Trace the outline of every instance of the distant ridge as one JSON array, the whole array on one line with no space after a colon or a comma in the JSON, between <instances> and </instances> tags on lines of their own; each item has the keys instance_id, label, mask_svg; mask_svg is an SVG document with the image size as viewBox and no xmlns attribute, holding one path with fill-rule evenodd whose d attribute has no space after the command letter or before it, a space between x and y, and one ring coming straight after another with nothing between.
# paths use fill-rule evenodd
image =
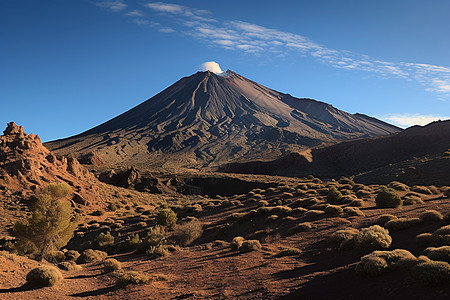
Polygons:
<instances>
[{"instance_id":1,"label":"distant ridge","mask_svg":"<svg viewBox=\"0 0 450 300\"><path fill-rule=\"evenodd\" d=\"M270 89L229 70L219 75L208 71L200 72L181 79L163 91L128 111L100 125L73 137L46 143L47 147L62 154L72 154L78 156L94 153L108 166L137 166L175 168L184 167L188 168L213 167L229 162L276 158L291 152L299 151L326 143L333 143L337 141L400 132L399 128L371 117L359 114L350 114L335 108L329 104L311 99L301 99Z\"/></svg>"}]
</instances>

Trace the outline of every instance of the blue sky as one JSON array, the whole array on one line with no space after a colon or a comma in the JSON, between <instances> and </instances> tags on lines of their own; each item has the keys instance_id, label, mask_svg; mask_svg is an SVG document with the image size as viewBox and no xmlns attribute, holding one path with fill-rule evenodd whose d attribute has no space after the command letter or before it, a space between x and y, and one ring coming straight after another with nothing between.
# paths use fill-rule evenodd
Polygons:
<instances>
[{"instance_id":1,"label":"blue sky","mask_svg":"<svg viewBox=\"0 0 450 300\"><path fill-rule=\"evenodd\" d=\"M178 1L162 2L131 0L28 0L0 1L0 125L12 121L24 126L27 132L39 134L44 141L71 136L104 122L153 96L182 77L194 74L205 61L216 61L223 70L230 69L271 88L298 97L308 97L327 102L338 108L352 113L359 112L380 118L401 126L424 124L433 120L450 118L450 17L450 0L427 0L365 1L357 0L275 1Z\"/></svg>"}]
</instances>

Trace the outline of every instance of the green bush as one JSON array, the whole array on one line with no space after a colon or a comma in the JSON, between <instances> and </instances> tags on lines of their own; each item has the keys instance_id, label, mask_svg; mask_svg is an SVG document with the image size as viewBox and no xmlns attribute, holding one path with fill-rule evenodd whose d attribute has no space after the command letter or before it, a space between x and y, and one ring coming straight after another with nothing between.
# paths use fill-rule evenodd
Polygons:
<instances>
[{"instance_id":1,"label":"green bush","mask_svg":"<svg viewBox=\"0 0 450 300\"><path fill-rule=\"evenodd\" d=\"M103 270L107 273L122 269L121 268L121 263L115 259L111 258L110 258L103 260Z\"/></svg>"},{"instance_id":2,"label":"green bush","mask_svg":"<svg viewBox=\"0 0 450 300\"><path fill-rule=\"evenodd\" d=\"M390 235L389 236L389 231L383 228L378 225L374 225L367 228L362 228L355 237L356 244L358 248L365 250L369 250L369 251L387 248L391 245L392 239Z\"/></svg>"},{"instance_id":3,"label":"green bush","mask_svg":"<svg viewBox=\"0 0 450 300\"><path fill-rule=\"evenodd\" d=\"M69 201L61 198L71 195L71 189L66 183L52 183L47 186L38 197L30 218L24 222L19 221L14 225L13 232L14 236L18 239L18 245L28 245L27 249L38 253L40 260L47 253L61 248L66 245L72 237L77 225L77 219L74 214Z\"/></svg>"},{"instance_id":4,"label":"green bush","mask_svg":"<svg viewBox=\"0 0 450 300\"><path fill-rule=\"evenodd\" d=\"M54 267L50 266L41 266L31 270L26 276L26 280L30 285L42 287L48 287L53 286L57 283L61 281L63 277L60 271Z\"/></svg>"},{"instance_id":5,"label":"green bush","mask_svg":"<svg viewBox=\"0 0 450 300\"><path fill-rule=\"evenodd\" d=\"M327 195L326 196L327 202L332 203L339 203L339 202L343 196L341 195L343 194L334 187L331 187L328 191Z\"/></svg>"},{"instance_id":6,"label":"green bush","mask_svg":"<svg viewBox=\"0 0 450 300\"><path fill-rule=\"evenodd\" d=\"M450 283L450 267L449 263L445 262L437 261L424 261L411 268L412 273L415 278L423 285L431 287L436 287L445 285Z\"/></svg>"},{"instance_id":7,"label":"green bush","mask_svg":"<svg viewBox=\"0 0 450 300\"><path fill-rule=\"evenodd\" d=\"M176 224L177 220L177 216L175 212L172 209L168 208L164 208L159 210L156 216L156 219L157 223L163 226L172 227Z\"/></svg>"},{"instance_id":8,"label":"green bush","mask_svg":"<svg viewBox=\"0 0 450 300\"><path fill-rule=\"evenodd\" d=\"M382 274L388 271L398 268L408 268L414 265L418 262L417 258L407 250L400 249L396 249L391 251L375 251L369 254L362 257L360 261L356 266L356 272L360 274L364 274L373 276L377 276Z\"/></svg>"},{"instance_id":9,"label":"green bush","mask_svg":"<svg viewBox=\"0 0 450 300\"><path fill-rule=\"evenodd\" d=\"M178 244L184 246L191 244L194 240L198 239L202 235L203 231L202 228L202 224L198 221L193 221L180 225L176 225L173 233L172 234L171 239L175 241Z\"/></svg>"},{"instance_id":10,"label":"green bush","mask_svg":"<svg viewBox=\"0 0 450 300\"><path fill-rule=\"evenodd\" d=\"M97 245L101 248L104 248L105 246L109 246L114 244L114 238L111 234L110 232L104 233L102 232L97 236L96 241Z\"/></svg>"},{"instance_id":11,"label":"green bush","mask_svg":"<svg viewBox=\"0 0 450 300\"><path fill-rule=\"evenodd\" d=\"M402 206L403 201L402 200L395 191L389 188L385 187L379 191L379 192L376 198L376 206L380 208L396 208Z\"/></svg>"}]
</instances>

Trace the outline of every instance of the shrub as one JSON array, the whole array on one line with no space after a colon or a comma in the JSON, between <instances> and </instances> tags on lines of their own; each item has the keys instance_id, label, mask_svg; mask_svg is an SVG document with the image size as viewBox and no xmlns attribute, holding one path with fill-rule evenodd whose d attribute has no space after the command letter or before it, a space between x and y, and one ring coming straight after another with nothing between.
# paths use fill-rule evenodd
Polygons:
<instances>
[{"instance_id":1,"label":"shrub","mask_svg":"<svg viewBox=\"0 0 450 300\"><path fill-rule=\"evenodd\" d=\"M310 222L302 222L304 223L300 223L289 229L289 232L293 234L295 233L302 232L306 231L312 228L312 226Z\"/></svg>"},{"instance_id":2,"label":"shrub","mask_svg":"<svg viewBox=\"0 0 450 300\"><path fill-rule=\"evenodd\" d=\"M339 203L342 197L342 193L335 188L336 187L331 187L328 191L328 192L326 196L327 202L332 203Z\"/></svg>"},{"instance_id":3,"label":"shrub","mask_svg":"<svg viewBox=\"0 0 450 300\"><path fill-rule=\"evenodd\" d=\"M325 212L321 210L310 210L305 213L305 215L306 217L311 218L315 218L325 214Z\"/></svg>"},{"instance_id":4,"label":"shrub","mask_svg":"<svg viewBox=\"0 0 450 300\"><path fill-rule=\"evenodd\" d=\"M245 240L242 244L238 249L239 252L243 253L247 252L256 251L261 249L261 245L259 241L257 240Z\"/></svg>"},{"instance_id":5,"label":"shrub","mask_svg":"<svg viewBox=\"0 0 450 300\"><path fill-rule=\"evenodd\" d=\"M107 257L108 255L107 253L99 250L88 249L84 251L83 251L79 258L77 259L77 263L83 263L96 262L101 261Z\"/></svg>"},{"instance_id":6,"label":"shrub","mask_svg":"<svg viewBox=\"0 0 450 300\"><path fill-rule=\"evenodd\" d=\"M413 276L423 285L432 287L441 286L450 283L450 267L449 263L445 262L437 261L425 261L418 264L411 269Z\"/></svg>"},{"instance_id":7,"label":"shrub","mask_svg":"<svg viewBox=\"0 0 450 300\"><path fill-rule=\"evenodd\" d=\"M360 274L364 274L373 276L377 276L382 274L388 271L398 268L408 268L414 265L418 262L416 257L408 251L403 249L397 249L390 251L375 251L369 254L362 257L360 261L356 266L356 272Z\"/></svg>"},{"instance_id":8,"label":"shrub","mask_svg":"<svg viewBox=\"0 0 450 300\"><path fill-rule=\"evenodd\" d=\"M82 268L73 261L63 261L65 262L61 262L57 265L60 269L68 271L73 270L78 270Z\"/></svg>"},{"instance_id":9,"label":"shrub","mask_svg":"<svg viewBox=\"0 0 450 300\"><path fill-rule=\"evenodd\" d=\"M107 273L122 269L121 268L121 263L115 259L111 258L110 258L103 260L103 270Z\"/></svg>"},{"instance_id":10,"label":"shrub","mask_svg":"<svg viewBox=\"0 0 450 300\"><path fill-rule=\"evenodd\" d=\"M402 230L409 228L421 222L421 219L417 218L399 218L387 222L384 226L386 228L393 231Z\"/></svg>"},{"instance_id":11,"label":"shrub","mask_svg":"<svg viewBox=\"0 0 450 300\"><path fill-rule=\"evenodd\" d=\"M328 239L329 242L334 244L338 244L340 249L343 250L354 248L355 244L355 239L354 241L355 236L359 233L359 230L354 228L348 228L344 229L338 230L331 235Z\"/></svg>"},{"instance_id":12,"label":"shrub","mask_svg":"<svg viewBox=\"0 0 450 300\"><path fill-rule=\"evenodd\" d=\"M116 274L116 276L117 284L121 285L136 284L142 284L148 282L151 278L145 274L141 272L135 271L128 271L126 272L121 272Z\"/></svg>"},{"instance_id":13,"label":"shrub","mask_svg":"<svg viewBox=\"0 0 450 300\"><path fill-rule=\"evenodd\" d=\"M104 233L102 232L97 236L96 241L97 245L101 248L106 247L104 246L109 246L114 244L114 238L111 234L110 232Z\"/></svg>"},{"instance_id":14,"label":"shrub","mask_svg":"<svg viewBox=\"0 0 450 300\"><path fill-rule=\"evenodd\" d=\"M405 197L403 199L403 205L411 205L424 204L424 202L420 197L412 195L405 195Z\"/></svg>"},{"instance_id":15,"label":"shrub","mask_svg":"<svg viewBox=\"0 0 450 300\"><path fill-rule=\"evenodd\" d=\"M402 205L403 201L402 200L397 194L395 191L389 188L384 187L379 192L376 198L376 206L382 208L396 208Z\"/></svg>"},{"instance_id":16,"label":"shrub","mask_svg":"<svg viewBox=\"0 0 450 300\"><path fill-rule=\"evenodd\" d=\"M326 213L333 216L341 215L343 212L343 208L339 206L335 205L327 205L324 209L325 213Z\"/></svg>"},{"instance_id":17,"label":"shrub","mask_svg":"<svg viewBox=\"0 0 450 300\"><path fill-rule=\"evenodd\" d=\"M426 211L421 214L420 214L419 218L424 221L436 222L437 221L442 221L444 217L443 216L441 213L435 210L426 210Z\"/></svg>"},{"instance_id":18,"label":"shrub","mask_svg":"<svg viewBox=\"0 0 450 300\"><path fill-rule=\"evenodd\" d=\"M384 215L380 215L377 219L376 224L383 226L388 222L392 220L395 220L399 218L394 215L388 214L382 214Z\"/></svg>"},{"instance_id":19,"label":"shrub","mask_svg":"<svg viewBox=\"0 0 450 300\"><path fill-rule=\"evenodd\" d=\"M353 216L365 216L365 215L359 208L355 207L345 207L344 209L343 207L343 212L348 215Z\"/></svg>"},{"instance_id":20,"label":"shrub","mask_svg":"<svg viewBox=\"0 0 450 300\"><path fill-rule=\"evenodd\" d=\"M431 244L432 240L432 234L430 233L422 233L416 236L416 243L420 245L421 246L427 246Z\"/></svg>"},{"instance_id":21,"label":"shrub","mask_svg":"<svg viewBox=\"0 0 450 300\"><path fill-rule=\"evenodd\" d=\"M430 247L425 249L425 255L432 260L443 261L449 262L450 264L450 246L442 246L440 247Z\"/></svg>"},{"instance_id":22,"label":"shrub","mask_svg":"<svg viewBox=\"0 0 450 300\"><path fill-rule=\"evenodd\" d=\"M277 205L279 206L272 207L272 208L271 212L274 213L290 213L292 210L293 209L287 206Z\"/></svg>"},{"instance_id":23,"label":"shrub","mask_svg":"<svg viewBox=\"0 0 450 300\"><path fill-rule=\"evenodd\" d=\"M159 210L156 216L156 219L157 223L163 226L172 227L176 224L177 220L177 216L175 212L172 209L168 208L164 208Z\"/></svg>"},{"instance_id":24,"label":"shrub","mask_svg":"<svg viewBox=\"0 0 450 300\"><path fill-rule=\"evenodd\" d=\"M202 234L203 232L202 228L202 224L198 221L193 221L180 225L176 225L173 233L171 237L176 243L183 246L191 244L194 240L198 239Z\"/></svg>"},{"instance_id":25,"label":"shrub","mask_svg":"<svg viewBox=\"0 0 450 300\"><path fill-rule=\"evenodd\" d=\"M169 252L166 246L164 245L161 245L157 246L150 246L148 250L145 252L147 256L148 256L151 258L156 258L169 255Z\"/></svg>"},{"instance_id":26,"label":"shrub","mask_svg":"<svg viewBox=\"0 0 450 300\"><path fill-rule=\"evenodd\" d=\"M395 190L402 191L409 191L409 187L407 185L397 181L394 181L390 183L389 182L388 187L389 187Z\"/></svg>"},{"instance_id":27,"label":"shrub","mask_svg":"<svg viewBox=\"0 0 450 300\"><path fill-rule=\"evenodd\" d=\"M436 230L432 235L432 244L435 245L439 246L442 245L450 245L450 225L446 225Z\"/></svg>"},{"instance_id":28,"label":"shrub","mask_svg":"<svg viewBox=\"0 0 450 300\"><path fill-rule=\"evenodd\" d=\"M76 261L80 256L79 252L75 250L70 250L66 252L65 253L65 259L69 261Z\"/></svg>"},{"instance_id":29,"label":"shrub","mask_svg":"<svg viewBox=\"0 0 450 300\"><path fill-rule=\"evenodd\" d=\"M120 245L122 249L136 249L140 244L142 242L139 236L139 234L135 233L137 234L127 236L125 240L123 241L121 245Z\"/></svg>"},{"instance_id":30,"label":"shrub","mask_svg":"<svg viewBox=\"0 0 450 300\"><path fill-rule=\"evenodd\" d=\"M423 186L414 186L410 189L414 192L422 194L431 195L432 193L427 187Z\"/></svg>"},{"instance_id":31,"label":"shrub","mask_svg":"<svg viewBox=\"0 0 450 300\"><path fill-rule=\"evenodd\" d=\"M362 228L355 237L356 244L358 248L365 250L374 250L387 248L392 244L392 239L390 235L389 236L389 231L377 225L374 225L367 228Z\"/></svg>"},{"instance_id":32,"label":"shrub","mask_svg":"<svg viewBox=\"0 0 450 300\"><path fill-rule=\"evenodd\" d=\"M70 201L61 199L72 193L70 187L64 183L52 183L47 186L38 197L31 216L27 221L23 223L19 221L14 225L13 234L18 238L18 244L33 246L28 248L33 252L38 252L40 260L47 253L65 246L72 237L77 224L77 220L73 213Z\"/></svg>"},{"instance_id":33,"label":"shrub","mask_svg":"<svg viewBox=\"0 0 450 300\"><path fill-rule=\"evenodd\" d=\"M52 286L61 281L63 277L60 271L54 267L50 266L41 266L31 270L26 276L26 281L30 284L35 286L44 287L48 287Z\"/></svg>"},{"instance_id":34,"label":"shrub","mask_svg":"<svg viewBox=\"0 0 450 300\"><path fill-rule=\"evenodd\" d=\"M65 254L61 251L53 251L46 253L43 258L48 261L48 262L55 263L61 262L65 260Z\"/></svg>"},{"instance_id":35,"label":"shrub","mask_svg":"<svg viewBox=\"0 0 450 300\"><path fill-rule=\"evenodd\" d=\"M243 237L239 236L238 236L234 238L233 239L230 245L232 249L238 249L242 244L245 240Z\"/></svg>"},{"instance_id":36,"label":"shrub","mask_svg":"<svg viewBox=\"0 0 450 300\"><path fill-rule=\"evenodd\" d=\"M281 249L281 251L276 255L277 257L292 256L301 254L303 252L300 249L291 247L288 247Z\"/></svg>"},{"instance_id":37,"label":"shrub","mask_svg":"<svg viewBox=\"0 0 450 300\"><path fill-rule=\"evenodd\" d=\"M109 202L107 206L107 209L110 211L116 211L118 208L117 204L113 203L114 202Z\"/></svg>"}]
</instances>

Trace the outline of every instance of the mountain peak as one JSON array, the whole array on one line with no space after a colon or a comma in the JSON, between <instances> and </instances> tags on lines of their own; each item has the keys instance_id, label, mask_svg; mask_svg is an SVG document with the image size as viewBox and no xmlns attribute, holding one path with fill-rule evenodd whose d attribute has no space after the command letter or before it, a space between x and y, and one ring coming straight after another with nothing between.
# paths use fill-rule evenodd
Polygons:
<instances>
[{"instance_id":1,"label":"mountain peak","mask_svg":"<svg viewBox=\"0 0 450 300\"><path fill-rule=\"evenodd\" d=\"M310 99L298 98L273 90L248 79L230 70L218 73L207 68L192 75L181 79L160 93L128 111L108 121L77 136L63 140L48 143L48 148L57 149L63 154L72 153L79 155L95 152L102 161L120 164L135 164L141 162L145 165L197 166L211 166L238 160L275 158L289 152L298 151L325 143L359 137L393 133L400 129L375 119L367 118L347 113L322 102Z\"/></svg>"}]
</instances>

